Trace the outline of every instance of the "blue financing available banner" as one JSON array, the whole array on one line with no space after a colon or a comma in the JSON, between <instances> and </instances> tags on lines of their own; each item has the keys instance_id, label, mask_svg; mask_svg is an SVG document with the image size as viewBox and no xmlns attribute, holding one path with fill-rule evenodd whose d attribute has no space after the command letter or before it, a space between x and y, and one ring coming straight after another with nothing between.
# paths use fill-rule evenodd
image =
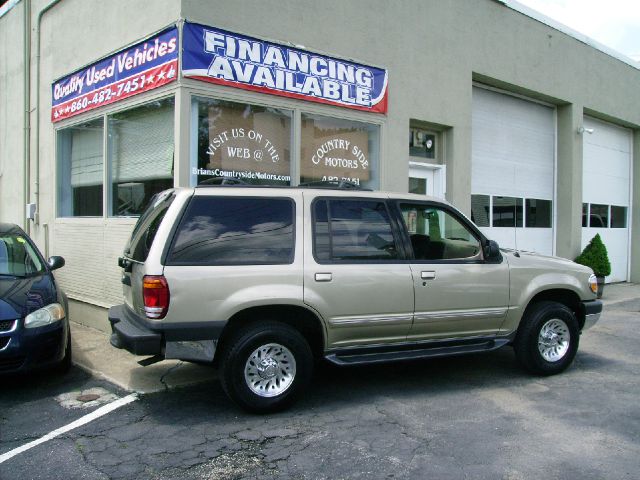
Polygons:
<instances>
[{"instance_id":1,"label":"blue financing available banner","mask_svg":"<svg viewBox=\"0 0 640 480\"><path fill-rule=\"evenodd\" d=\"M212 27L186 22L183 29L183 47L182 70L183 76L223 85L271 94L380 113L387 113L387 88L388 76L386 70L314 53L304 50L276 44Z\"/></svg>"}]
</instances>

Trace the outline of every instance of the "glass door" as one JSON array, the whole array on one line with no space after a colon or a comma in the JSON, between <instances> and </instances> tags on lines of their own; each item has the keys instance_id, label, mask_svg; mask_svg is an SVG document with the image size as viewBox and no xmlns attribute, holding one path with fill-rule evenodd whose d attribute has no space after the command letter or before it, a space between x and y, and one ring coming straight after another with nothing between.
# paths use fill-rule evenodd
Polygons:
<instances>
[{"instance_id":1,"label":"glass door","mask_svg":"<svg viewBox=\"0 0 640 480\"><path fill-rule=\"evenodd\" d=\"M408 192L423 195L434 196L434 171L433 169L423 165L414 165L415 161L410 163L409 171Z\"/></svg>"}]
</instances>

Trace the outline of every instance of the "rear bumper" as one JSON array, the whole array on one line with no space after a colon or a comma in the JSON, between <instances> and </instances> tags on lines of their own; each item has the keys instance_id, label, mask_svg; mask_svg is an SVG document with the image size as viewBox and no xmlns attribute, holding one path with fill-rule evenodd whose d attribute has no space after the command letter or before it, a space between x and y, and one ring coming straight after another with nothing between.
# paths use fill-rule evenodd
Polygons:
<instances>
[{"instance_id":1,"label":"rear bumper","mask_svg":"<svg viewBox=\"0 0 640 480\"><path fill-rule=\"evenodd\" d=\"M599 319L601 315L603 308L603 303L599 300L594 300L592 301L586 301L582 302L585 314L585 320L584 325L582 329L583 331L587 330L595 325Z\"/></svg>"},{"instance_id":2,"label":"rear bumper","mask_svg":"<svg viewBox=\"0 0 640 480\"><path fill-rule=\"evenodd\" d=\"M192 361L213 361L218 340L226 322L220 321L173 323L152 324L146 319L138 315L125 305L110 307L108 316L112 331L111 343L114 347L126 350L135 355L161 355L167 358L174 358Z\"/></svg>"},{"instance_id":3,"label":"rear bumper","mask_svg":"<svg viewBox=\"0 0 640 480\"><path fill-rule=\"evenodd\" d=\"M124 305L120 305L109 308L108 317L111 327L112 333L110 342L114 347L126 350L135 355L157 355L162 353L162 334L149 328L146 322L132 312Z\"/></svg>"}]
</instances>

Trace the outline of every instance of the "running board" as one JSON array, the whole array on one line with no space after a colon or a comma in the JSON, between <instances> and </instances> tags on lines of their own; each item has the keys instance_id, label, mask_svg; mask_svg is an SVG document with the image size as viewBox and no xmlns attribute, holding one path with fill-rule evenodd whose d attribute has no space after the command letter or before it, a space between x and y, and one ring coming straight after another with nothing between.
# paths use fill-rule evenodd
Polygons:
<instances>
[{"instance_id":1,"label":"running board","mask_svg":"<svg viewBox=\"0 0 640 480\"><path fill-rule=\"evenodd\" d=\"M334 364L343 366L348 365L359 365L391 362L457 355L493 351L506 345L511 341L506 338L481 339L477 339L456 342L452 341L404 344L395 346L389 345L362 348L358 347L347 349L330 351L324 358Z\"/></svg>"}]
</instances>

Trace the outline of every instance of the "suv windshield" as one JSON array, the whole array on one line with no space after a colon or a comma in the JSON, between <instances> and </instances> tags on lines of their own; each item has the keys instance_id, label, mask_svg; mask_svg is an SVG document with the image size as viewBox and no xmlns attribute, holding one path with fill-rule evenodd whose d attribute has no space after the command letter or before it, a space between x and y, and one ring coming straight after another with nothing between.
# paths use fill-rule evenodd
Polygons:
<instances>
[{"instance_id":1,"label":"suv windshield","mask_svg":"<svg viewBox=\"0 0 640 480\"><path fill-rule=\"evenodd\" d=\"M25 277L45 272L43 263L38 255L27 239L21 235L13 233L0 235L0 276L6 276Z\"/></svg>"}]
</instances>

